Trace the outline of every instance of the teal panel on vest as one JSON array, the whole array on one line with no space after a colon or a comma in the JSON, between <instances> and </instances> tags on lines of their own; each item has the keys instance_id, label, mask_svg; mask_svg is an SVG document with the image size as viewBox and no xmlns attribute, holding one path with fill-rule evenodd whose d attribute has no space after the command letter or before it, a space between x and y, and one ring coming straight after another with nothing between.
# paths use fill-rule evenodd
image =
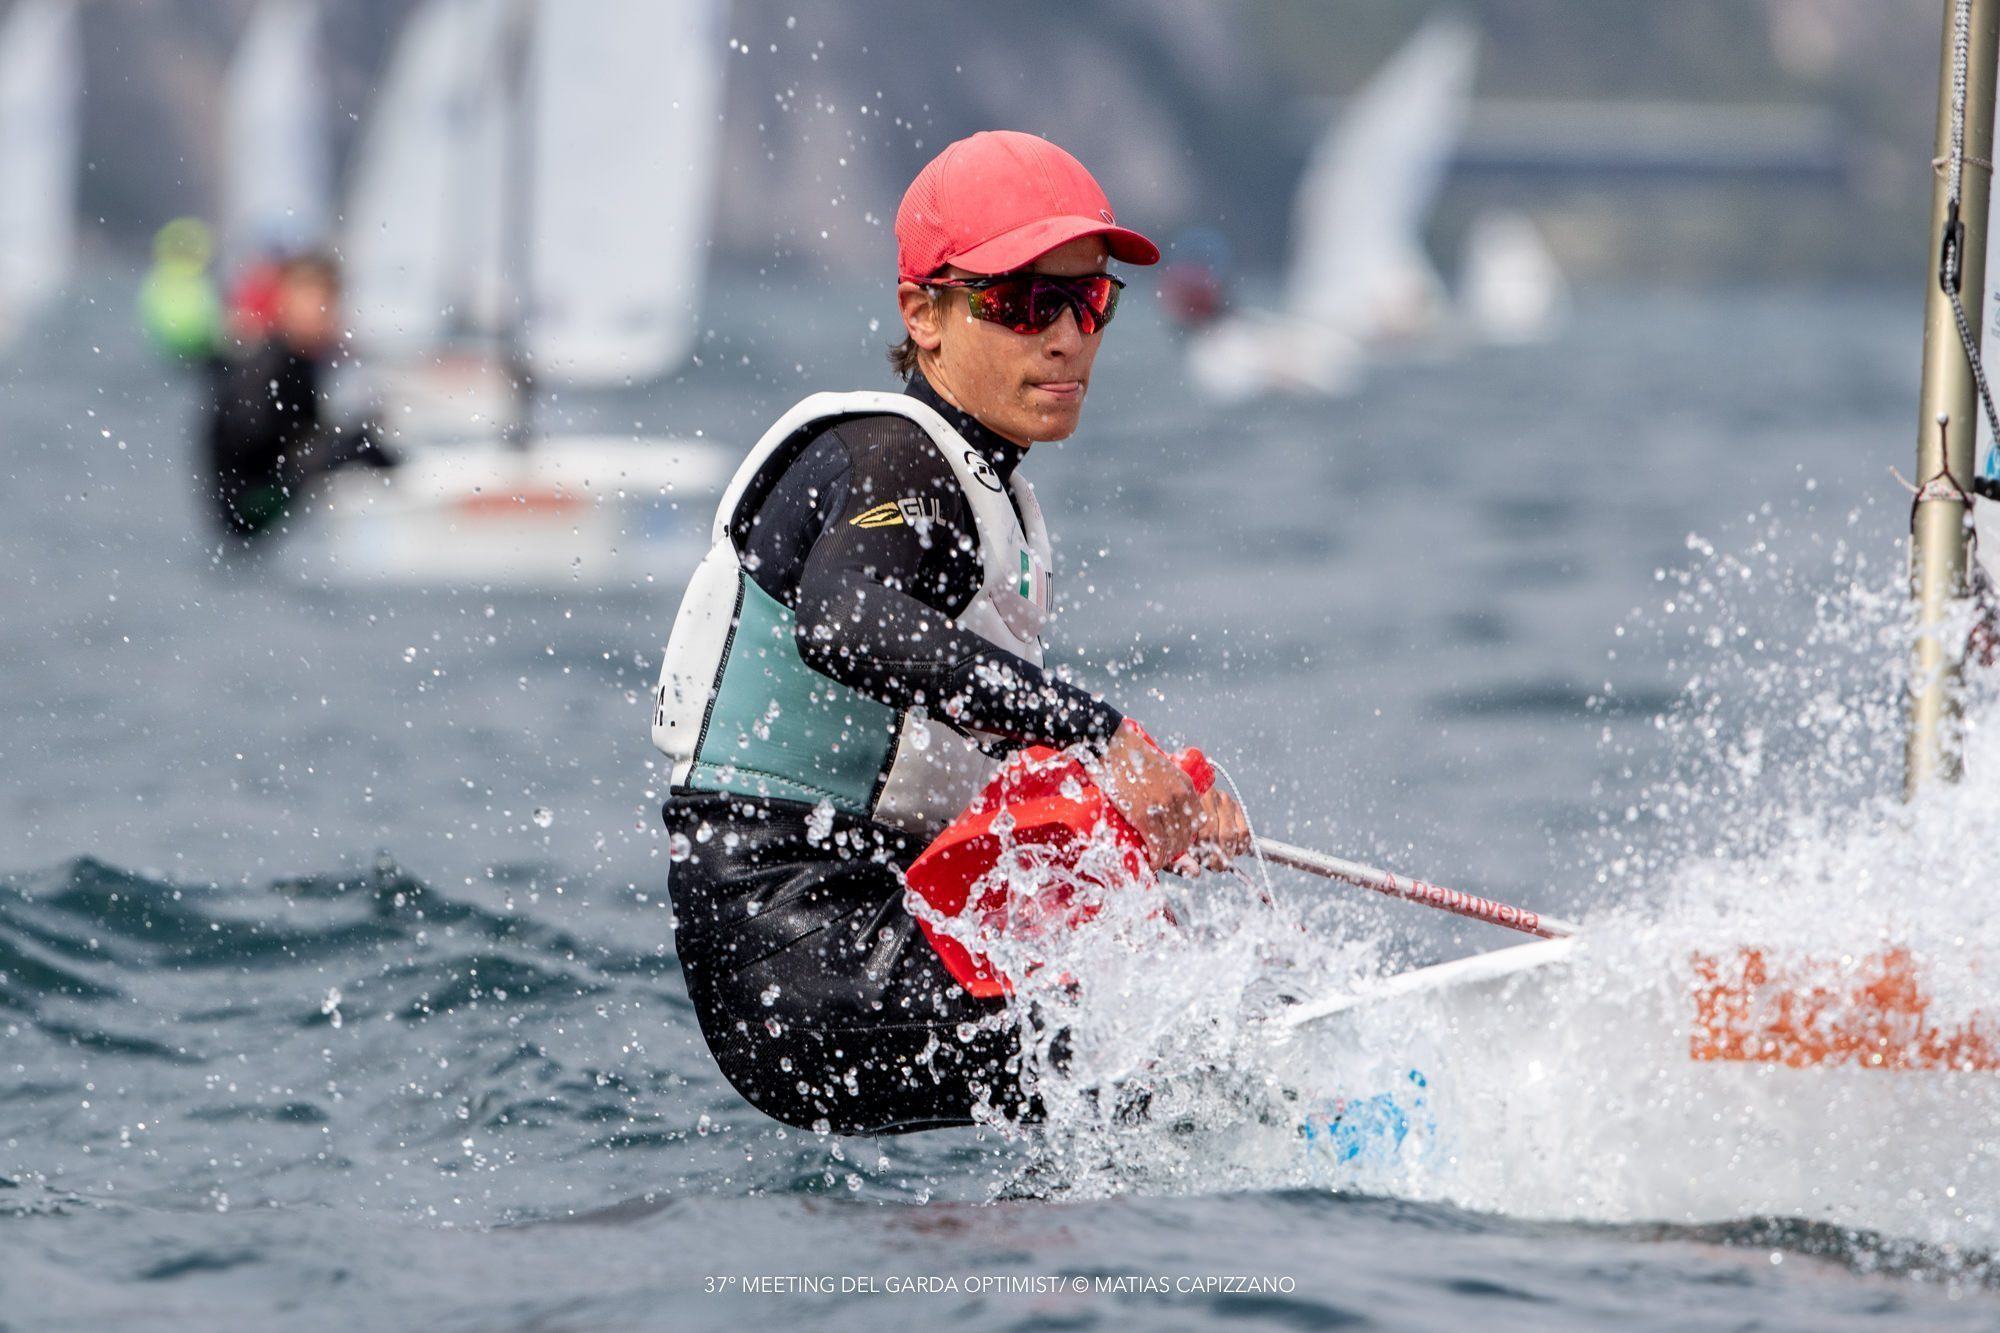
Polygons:
<instances>
[{"instance_id":1,"label":"teal panel on vest","mask_svg":"<svg viewBox=\"0 0 2000 1333\"><path fill-rule=\"evenodd\" d=\"M896 739L897 711L810 668L797 653L794 615L746 575L742 575L743 600L707 726L688 783L695 788L817 803L824 798L843 812L866 817L875 785L884 771Z\"/></svg>"}]
</instances>

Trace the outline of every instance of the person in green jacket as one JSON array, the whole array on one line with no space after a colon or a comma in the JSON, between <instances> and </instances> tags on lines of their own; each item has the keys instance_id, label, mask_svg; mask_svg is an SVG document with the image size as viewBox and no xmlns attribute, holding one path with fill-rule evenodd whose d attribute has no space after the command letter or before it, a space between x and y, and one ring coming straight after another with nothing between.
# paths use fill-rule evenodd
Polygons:
<instances>
[{"instance_id":1,"label":"person in green jacket","mask_svg":"<svg viewBox=\"0 0 2000 1333\"><path fill-rule=\"evenodd\" d=\"M185 217L168 222L156 235L153 249L154 261L141 286L137 302L141 323L152 345L165 355L191 362L209 363L223 353L223 318L221 302L208 268L213 250L209 228L197 218Z\"/></svg>"}]
</instances>

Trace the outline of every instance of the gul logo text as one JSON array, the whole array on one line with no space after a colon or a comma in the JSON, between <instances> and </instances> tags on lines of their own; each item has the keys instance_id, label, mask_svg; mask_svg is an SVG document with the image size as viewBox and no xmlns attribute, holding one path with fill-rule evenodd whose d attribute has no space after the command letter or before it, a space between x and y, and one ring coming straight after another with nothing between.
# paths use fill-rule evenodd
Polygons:
<instances>
[{"instance_id":1,"label":"gul logo text","mask_svg":"<svg viewBox=\"0 0 2000 1333\"><path fill-rule=\"evenodd\" d=\"M942 522L942 505L938 498L907 497L881 503L851 518L850 525L866 529Z\"/></svg>"}]
</instances>

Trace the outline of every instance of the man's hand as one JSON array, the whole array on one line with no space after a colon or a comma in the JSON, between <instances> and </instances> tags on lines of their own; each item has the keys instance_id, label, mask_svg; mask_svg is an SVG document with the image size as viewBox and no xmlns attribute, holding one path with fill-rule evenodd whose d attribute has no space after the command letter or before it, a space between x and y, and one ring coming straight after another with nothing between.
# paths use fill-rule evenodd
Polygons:
<instances>
[{"instance_id":1,"label":"man's hand","mask_svg":"<svg viewBox=\"0 0 2000 1333\"><path fill-rule=\"evenodd\" d=\"M1201 797L1195 839L1183 863L1190 869L1227 870L1233 858L1250 850L1252 838L1247 818L1237 800L1218 784Z\"/></svg>"},{"instance_id":2,"label":"man's hand","mask_svg":"<svg viewBox=\"0 0 2000 1333\"><path fill-rule=\"evenodd\" d=\"M1152 869L1158 870L1180 858L1194 842L1201 815L1202 800L1192 782L1171 757L1154 746L1130 719L1121 724L1106 750L1100 786L1109 800L1143 837Z\"/></svg>"}]
</instances>

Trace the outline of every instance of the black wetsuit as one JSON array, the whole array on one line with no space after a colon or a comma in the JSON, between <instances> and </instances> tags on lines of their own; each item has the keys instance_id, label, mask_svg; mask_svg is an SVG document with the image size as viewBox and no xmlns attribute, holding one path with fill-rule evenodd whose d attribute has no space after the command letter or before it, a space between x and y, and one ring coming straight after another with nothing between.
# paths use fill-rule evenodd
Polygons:
<instances>
[{"instance_id":1,"label":"black wetsuit","mask_svg":"<svg viewBox=\"0 0 2000 1333\"><path fill-rule=\"evenodd\" d=\"M969 1123L980 1104L1015 1118L1034 1115L1033 1094L1021 1085L1019 1044L1000 1001L975 1000L953 982L903 903L902 871L923 849L924 841L875 822L822 811L792 801L674 790L663 812L680 860L669 868L679 958L705 1037L725 1076L755 1106L786 1123L850 1133L887 1133ZM749 577L795 612L799 651L813 669L900 710L920 701L932 712L1028 745L1106 741L1122 720L1117 711L1034 665L950 624L983 585L972 510L948 464L922 429L902 415L867 415L832 422L807 440L761 501L750 501L737 527L738 550ZM942 414L1005 483L1026 453L942 400L919 374L906 391ZM908 499L921 522L855 523L884 503Z\"/></svg>"},{"instance_id":2,"label":"black wetsuit","mask_svg":"<svg viewBox=\"0 0 2000 1333\"><path fill-rule=\"evenodd\" d=\"M367 425L345 428L325 421L321 363L274 338L217 361L212 367L205 486L217 522L226 532L249 538L267 530L282 517L311 480L346 465L389 466L394 462Z\"/></svg>"}]
</instances>

